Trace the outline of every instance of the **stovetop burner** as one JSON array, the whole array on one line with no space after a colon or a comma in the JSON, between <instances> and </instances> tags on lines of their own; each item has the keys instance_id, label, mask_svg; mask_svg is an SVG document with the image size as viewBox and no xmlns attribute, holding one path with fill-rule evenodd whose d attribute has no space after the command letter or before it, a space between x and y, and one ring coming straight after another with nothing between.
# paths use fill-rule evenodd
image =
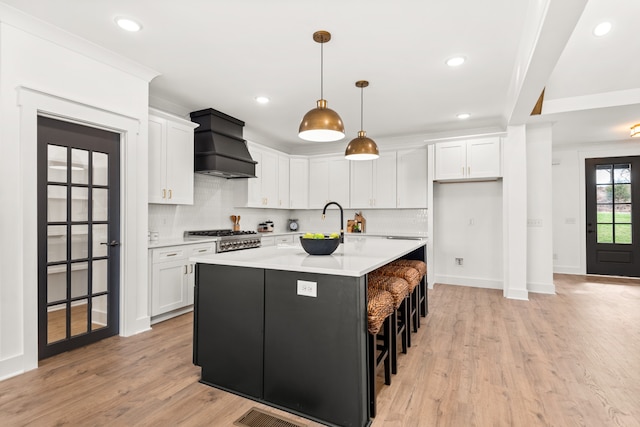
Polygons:
<instances>
[{"instance_id":1,"label":"stovetop burner","mask_svg":"<svg viewBox=\"0 0 640 427\"><path fill-rule=\"evenodd\" d=\"M188 231L184 231L184 240L196 240L211 237L218 237L216 244L216 252L224 252L245 249L256 248L261 246L261 238L256 231L234 231L230 229L222 229L218 230L210 230Z\"/></svg>"},{"instance_id":2,"label":"stovetop burner","mask_svg":"<svg viewBox=\"0 0 640 427\"><path fill-rule=\"evenodd\" d=\"M215 237L234 236L251 235L258 233L255 231L234 231L230 229L221 229L217 230L211 230L189 231L184 231L184 237Z\"/></svg>"}]
</instances>

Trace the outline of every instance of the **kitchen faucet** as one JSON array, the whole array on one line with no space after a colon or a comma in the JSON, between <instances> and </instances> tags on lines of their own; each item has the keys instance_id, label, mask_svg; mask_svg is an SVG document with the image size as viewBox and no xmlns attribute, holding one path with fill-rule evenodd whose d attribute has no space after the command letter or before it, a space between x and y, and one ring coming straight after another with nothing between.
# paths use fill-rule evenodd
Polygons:
<instances>
[{"instance_id":1,"label":"kitchen faucet","mask_svg":"<svg viewBox=\"0 0 640 427\"><path fill-rule=\"evenodd\" d=\"M322 219L324 220L327 207L333 204L337 206L340 210L340 243L344 243L344 230L343 226L344 222L343 215L343 209L339 203L331 201L333 202L327 202L323 209L322 215Z\"/></svg>"}]
</instances>

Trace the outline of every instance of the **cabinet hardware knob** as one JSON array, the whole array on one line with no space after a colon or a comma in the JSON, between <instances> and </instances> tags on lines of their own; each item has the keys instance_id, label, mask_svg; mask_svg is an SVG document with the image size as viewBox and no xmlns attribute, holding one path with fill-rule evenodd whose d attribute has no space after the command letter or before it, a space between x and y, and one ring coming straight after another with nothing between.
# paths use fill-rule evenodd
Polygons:
<instances>
[{"instance_id":1,"label":"cabinet hardware knob","mask_svg":"<svg viewBox=\"0 0 640 427\"><path fill-rule=\"evenodd\" d=\"M169 189L169 199L172 199L172 191L173 190Z\"/></svg>"},{"instance_id":2,"label":"cabinet hardware knob","mask_svg":"<svg viewBox=\"0 0 640 427\"><path fill-rule=\"evenodd\" d=\"M166 197L166 189L162 189L162 198L165 199Z\"/></svg>"}]
</instances>

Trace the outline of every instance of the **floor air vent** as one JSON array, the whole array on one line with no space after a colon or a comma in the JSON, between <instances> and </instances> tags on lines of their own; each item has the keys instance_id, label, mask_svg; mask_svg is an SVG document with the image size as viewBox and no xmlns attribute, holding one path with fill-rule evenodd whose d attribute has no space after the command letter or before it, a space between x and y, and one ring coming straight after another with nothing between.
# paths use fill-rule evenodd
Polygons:
<instances>
[{"instance_id":1,"label":"floor air vent","mask_svg":"<svg viewBox=\"0 0 640 427\"><path fill-rule=\"evenodd\" d=\"M235 422L233 424L237 426L246 427L305 427L307 426L269 413L256 408L252 408Z\"/></svg>"}]
</instances>

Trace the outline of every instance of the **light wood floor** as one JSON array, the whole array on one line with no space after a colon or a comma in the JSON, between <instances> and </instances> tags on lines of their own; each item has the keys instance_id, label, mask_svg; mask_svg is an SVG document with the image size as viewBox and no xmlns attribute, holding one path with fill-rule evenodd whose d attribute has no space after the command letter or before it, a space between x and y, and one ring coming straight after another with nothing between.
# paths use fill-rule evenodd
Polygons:
<instances>
[{"instance_id":1,"label":"light wood floor","mask_svg":"<svg viewBox=\"0 0 640 427\"><path fill-rule=\"evenodd\" d=\"M399 356L399 374L393 377L391 386L381 386L378 396L379 414L373 423L373 427L390 426L640 426L640 281L576 276L556 275L557 295L530 294L530 302L506 300L500 291L437 284L430 294L430 314L414 338L409 354ZM251 407L256 406L298 420L302 419L198 383L199 369L191 364L191 318L189 314L155 325L153 330L130 338L112 337L94 345L45 360L37 370L0 382L0 424L4 426L139 426L228 426Z\"/></svg>"}]
</instances>

